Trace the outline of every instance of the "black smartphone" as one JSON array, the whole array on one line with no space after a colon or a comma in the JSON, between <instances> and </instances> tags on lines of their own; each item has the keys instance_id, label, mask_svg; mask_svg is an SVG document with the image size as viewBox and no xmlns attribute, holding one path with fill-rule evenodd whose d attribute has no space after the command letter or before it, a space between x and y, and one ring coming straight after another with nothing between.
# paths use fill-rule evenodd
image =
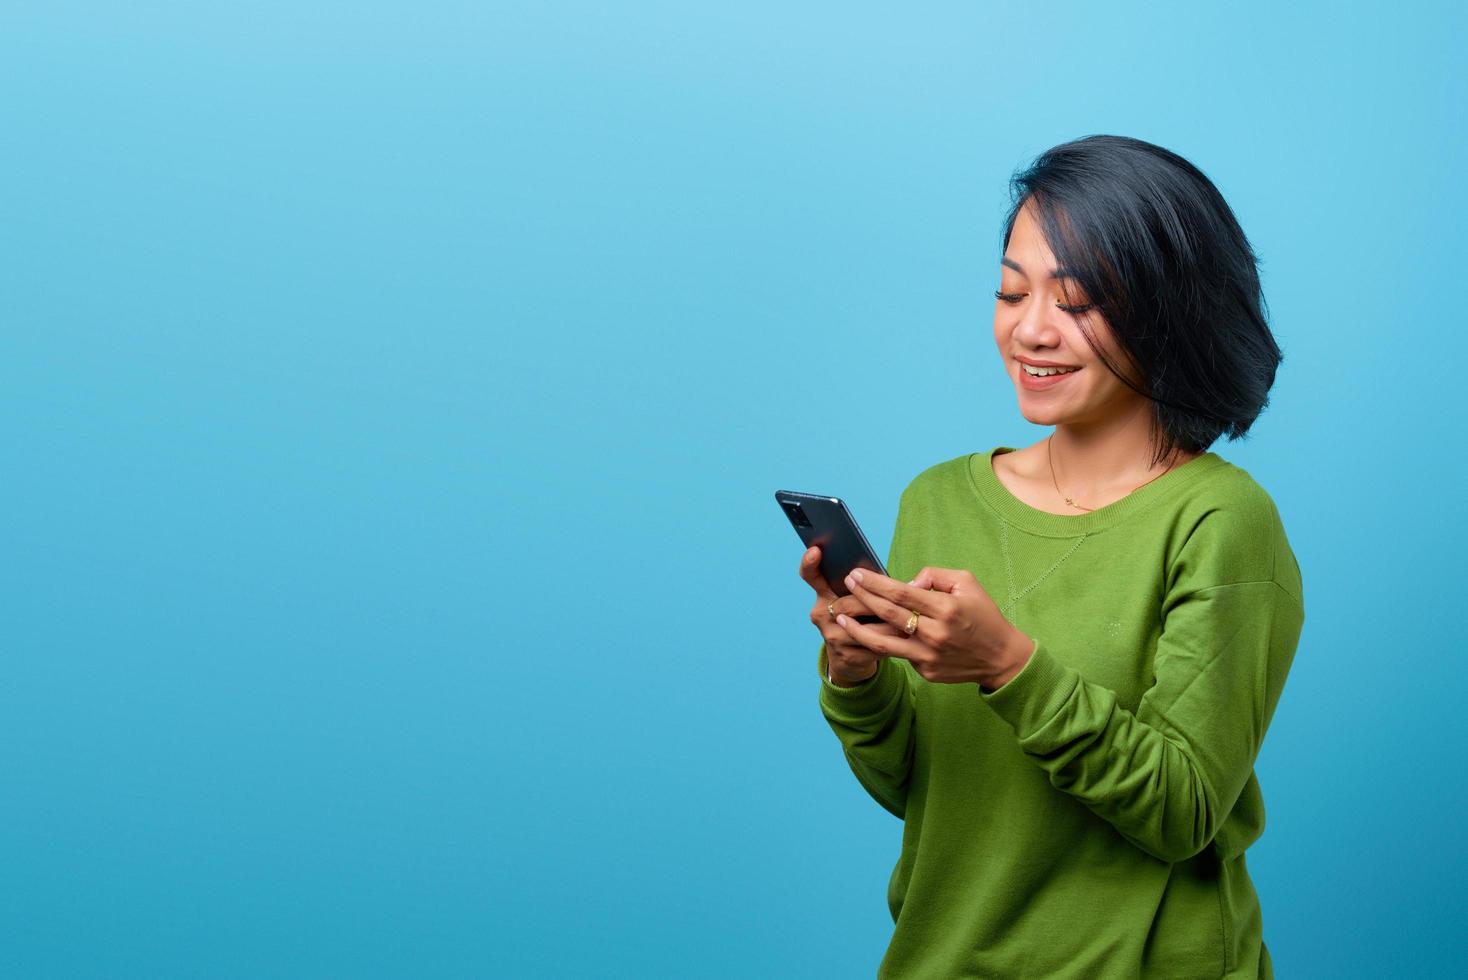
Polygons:
<instances>
[{"instance_id":1,"label":"black smartphone","mask_svg":"<svg viewBox=\"0 0 1468 980\"><path fill-rule=\"evenodd\" d=\"M819 545L821 552L820 570L838 597L851 594L844 581L851 571L859 567L874 571L885 576L886 570L844 502L840 498L790 491L777 491L775 497L806 548ZM857 622L867 624L883 622L880 617L873 615L857 616Z\"/></svg>"}]
</instances>

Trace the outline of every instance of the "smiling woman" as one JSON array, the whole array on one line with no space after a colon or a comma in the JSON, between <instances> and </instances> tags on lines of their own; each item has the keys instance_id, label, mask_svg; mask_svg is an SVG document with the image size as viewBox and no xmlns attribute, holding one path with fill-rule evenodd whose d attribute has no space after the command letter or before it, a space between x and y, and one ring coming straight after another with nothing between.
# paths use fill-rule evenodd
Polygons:
<instances>
[{"instance_id":1,"label":"smiling woman","mask_svg":"<svg viewBox=\"0 0 1468 980\"><path fill-rule=\"evenodd\" d=\"M1302 577L1275 503L1252 475L1208 449L1222 435L1240 439L1263 410L1281 355L1265 321L1253 253L1221 195L1199 170L1165 149L1119 136L1092 136L1051 149L1014 181L1015 203L1006 224L994 323L996 346L1024 418L1055 429L1036 445L966 453L923 469L903 491L885 576L867 572L839 599L818 581L811 618L821 632L819 705L860 785L906 827L887 893L894 929L879 976L1100 978L1271 977L1261 907L1243 858L1264 827L1263 798L1253 767L1293 660L1304 621Z\"/></svg>"},{"instance_id":2,"label":"smiling woman","mask_svg":"<svg viewBox=\"0 0 1468 980\"><path fill-rule=\"evenodd\" d=\"M1186 160L1158 146L1119 137L1098 136L1052 149L1012 182L1016 200L1005 229L1000 288L996 291L995 336L1000 355L1019 390L1021 414L1036 424L1063 424L1076 452L1089 455L1081 469L1098 478L1116 469L1099 465L1082 444L1096 445L1107 421L1134 418L1149 435L1149 470L1171 457L1197 455L1223 435L1241 439L1263 411L1283 355L1268 326L1254 252L1233 213L1209 179ZM1043 366L1058 366L1089 374L1041 376ZM1027 391L1046 392L1046 398L1023 398Z\"/></svg>"}]
</instances>

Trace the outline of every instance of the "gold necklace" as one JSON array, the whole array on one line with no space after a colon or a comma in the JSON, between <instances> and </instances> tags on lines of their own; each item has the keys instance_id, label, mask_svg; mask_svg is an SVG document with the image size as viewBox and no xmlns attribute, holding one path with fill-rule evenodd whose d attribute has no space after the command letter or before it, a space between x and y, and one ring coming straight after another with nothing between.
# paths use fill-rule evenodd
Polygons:
<instances>
[{"instance_id":1,"label":"gold necklace","mask_svg":"<svg viewBox=\"0 0 1468 980\"><path fill-rule=\"evenodd\" d=\"M1074 502L1072 498L1064 494L1060 489L1057 482L1053 465L1053 457L1051 449L1053 435L1046 438L1047 448L1047 458L1049 462L1052 479L1058 494L1062 496L1069 505L1085 511L1094 511L1095 508L1085 507ZM1171 471L1173 467L1169 466L1167 469L1135 488L1131 493L1152 482L1161 476Z\"/></svg>"}]
</instances>

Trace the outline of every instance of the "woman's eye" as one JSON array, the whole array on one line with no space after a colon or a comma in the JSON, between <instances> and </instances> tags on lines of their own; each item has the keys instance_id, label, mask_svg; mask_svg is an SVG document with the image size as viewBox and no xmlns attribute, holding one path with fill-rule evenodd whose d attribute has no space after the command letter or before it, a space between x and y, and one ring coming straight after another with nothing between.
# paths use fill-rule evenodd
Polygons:
<instances>
[{"instance_id":1,"label":"woman's eye","mask_svg":"<svg viewBox=\"0 0 1468 980\"><path fill-rule=\"evenodd\" d=\"M1010 305L1016 304L1024 298L1025 293L1005 293L1001 291L996 291L995 295L997 299ZM1092 309L1094 304L1073 305L1057 304L1057 308L1065 312L1078 315Z\"/></svg>"}]
</instances>

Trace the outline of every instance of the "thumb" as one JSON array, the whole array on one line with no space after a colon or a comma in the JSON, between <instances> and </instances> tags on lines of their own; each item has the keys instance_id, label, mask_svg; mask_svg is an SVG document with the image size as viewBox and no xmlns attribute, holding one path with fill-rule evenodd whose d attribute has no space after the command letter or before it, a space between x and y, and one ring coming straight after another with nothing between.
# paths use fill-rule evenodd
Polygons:
<instances>
[{"instance_id":1,"label":"thumb","mask_svg":"<svg viewBox=\"0 0 1468 980\"><path fill-rule=\"evenodd\" d=\"M953 594L964 594L972 591L972 587L977 582L971 572L965 569L951 569L935 567L924 567L910 584L918 588L935 590Z\"/></svg>"}]
</instances>

